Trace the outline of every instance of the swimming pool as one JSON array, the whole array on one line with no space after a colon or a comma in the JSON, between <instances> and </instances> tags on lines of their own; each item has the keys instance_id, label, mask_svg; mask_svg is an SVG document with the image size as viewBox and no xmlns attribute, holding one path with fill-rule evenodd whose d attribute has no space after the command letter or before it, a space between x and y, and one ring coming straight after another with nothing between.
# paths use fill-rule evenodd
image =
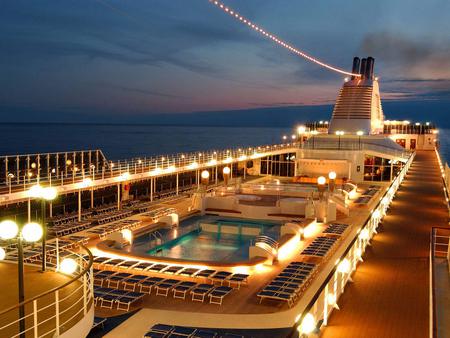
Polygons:
<instances>
[{"instance_id":1,"label":"swimming pool","mask_svg":"<svg viewBox=\"0 0 450 338\"><path fill-rule=\"evenodd\" d=\"M249 259L249 248L253 239L259 234L263 234L278 240L279 235L280 223L275 221L271 222L263 220L254 220L213 216L194 216L180 222L179 227L171 229L164 229L158 230L161 240L156 240L154 234L147 234L135 239L131 252L152 256L163 257L174 259L194 261L209 261L230 263L244 261Z\"/></svg>"}]
</instances>

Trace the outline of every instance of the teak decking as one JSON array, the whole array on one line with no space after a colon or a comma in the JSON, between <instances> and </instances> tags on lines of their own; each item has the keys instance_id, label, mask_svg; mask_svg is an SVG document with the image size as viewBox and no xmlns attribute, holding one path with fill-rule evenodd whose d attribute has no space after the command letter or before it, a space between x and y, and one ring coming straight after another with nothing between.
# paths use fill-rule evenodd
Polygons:
<instances>
[{"instance_id":1,"label":"teak decking","mask_svg":"<svg viewBox=\"0 0 450 338\"><path fill-rule=\"evenodd\" d=\"M418 152L409 172L379 229L379 234L375 236L364 257L364 263L360 265L353 277L354 282L348 285L346 291L339 300L340 311L334 311L322 335L323 338L380 337L412 337L422 338L428 336L429 324L429 263L428 265L430 231L432 226L447 226L448 212L445 202L438 163L434 152Z\"/></svg>"}]
</instances>

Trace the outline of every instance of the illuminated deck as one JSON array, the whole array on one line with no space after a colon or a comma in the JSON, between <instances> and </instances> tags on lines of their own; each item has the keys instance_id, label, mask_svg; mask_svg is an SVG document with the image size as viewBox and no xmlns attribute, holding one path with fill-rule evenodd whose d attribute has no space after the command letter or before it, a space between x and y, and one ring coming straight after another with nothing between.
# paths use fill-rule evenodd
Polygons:
<instances>
[{"instance_id":1,"label":"illuminated deck","mask_svg":"<svg viewBox=\"0 0 450 338\"><path fill-rule=\"evenodd\" d=\"M326 338L331 337L427 337L429 329L429 263L428 265L430 232L432 226L448 226L448 212L444 198L438 162L434 152L418 152L409 173L380 228L380 233L374 237L372 244L364 257L364 262L353 276L354 283L350 283L347 290L339 300L340 311L334 311L322 336Z\"/></svg>"}]
</instances>

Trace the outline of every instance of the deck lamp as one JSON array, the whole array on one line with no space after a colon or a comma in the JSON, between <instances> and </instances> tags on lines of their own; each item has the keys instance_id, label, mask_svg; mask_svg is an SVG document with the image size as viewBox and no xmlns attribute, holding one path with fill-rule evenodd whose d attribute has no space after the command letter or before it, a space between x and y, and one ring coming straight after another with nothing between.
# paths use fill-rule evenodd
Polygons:
<instances>
[{"instance_id":1,"label":"deck lamp","mask_svg":"<svg viewBox=\"0 0 450 338\"><path fill-rule=\"evenodd\" d=\"M333 195L334 189L335 191L335 186L336 172L332 171L328 173L329 183L329 190Z\"/></svg>"},{"instance_id":2,"label":"deck lamp","mask_svg":"<svg viewBox=\"0 0 450 338\"><path fill-rule=\"evenodd\" d=\"M344 274L350 272L351 266L350 261L346 258L344 258L339 264L337 268L337 271Z\"/></svg>"},{"instance_id":3,"label":"deck lamp","mask_svg":"<svg viewBox=\"0 0 450 338\"><path fill-rule=\"evenodd\" d=\"M323 199L323 195L325 190L326 178L323 176L319 176L317 180L317 185L319 193L319 197L321 201Z\"/></svg>"},{"instance_id":4,"label":"deck lamp","mask_svg":"<svg viewBox=\"0 0 450 338\"><path fill-rule=\"evenodd\" d=\"M363 229L360 233L359 235L359 239L364 240L368 240L369 238L369 231L367 229Z\"/></svg>"},{"instance_id":5,"label":"deck lamp","mask_svg":"<svg viewBox=\"0 0 450 338\"><path fill-rule=\"evenodd\" d=\"M230 167L226 166L225 168L224 166L222 173L223 171L223 177L225 186L227 186L228 182L231 172L231 171Z\"/></svg>"},{"instance_id":6,"label":"deck lamp","mask_svg":"<svg viewBox=\"0 0 450 338\"><path fill-rule=\"evenodd\" d=\"M10 239L17 238L18 262L18 304L23 303L25 299L24 286L24 264L23 241L30 242L36 242L42 237L43 231L42 226L37 223L27 223L21 229L14 221L8 220L0 222L0 237L3 239ZM19 338L25 338L25 305L19 305Z\"/></svg>"},{"instance_id":7,"label":"deck lamp","mask_svg":"<svg viewBox=\"0 0 450 338\"><path fill-rule=\"evenodd\" d=\"M206 186L208 185L209 181L210 174L208 170L203 170L201 173L201 183Z\"/></svg>"},{"instance_id":8,"label":"deck lamp","mask_svg":"<svg viewBox=\"0 0 450 338\"><path fill-rule=\"evenodd\" d=\"M42 236L42 272L46 271L46 241L47 233L46 218L45 214L46 212L46 208L45 201L52 201L58 197L58 190L54 187L43 187L38 184L31 187L28 191L28 197L31 198L41 199L41 217L42 227L38 225L41 230L40 239ZM34 232L38 231L34 225L34 230L30 230L30 235ZM24 228L22 231L29 231ZM33 229L33 227L29 227L29 229ZM35 223L28 223L31 224L37 224ZM30 220L30 214L29 217Z\"/></svg>"},{"instance_id":9,"label":"deck lamp","mask_svg":"<svg viewBox=\"0 0 450 338\"><path fill-rule=\"evenodd\" d=\"M59 268L59 269L63 274L67 274L68 275L72 274L77 270L78 266L77 262L72 258L64 258L61 262Z\"/></svg>"},{"instance_id":10,"label":"deck lamp","mask_svg":"<svg viewBox=\"0 0 450 338\"><path fill-rule=\"evenodd\" d=\"M299 327L298 326L298 331L302 334L309 334L313 332L316 328L316 322L314 317L311 313L307 313L304 317Z\"/></svg>"}]
</instances>

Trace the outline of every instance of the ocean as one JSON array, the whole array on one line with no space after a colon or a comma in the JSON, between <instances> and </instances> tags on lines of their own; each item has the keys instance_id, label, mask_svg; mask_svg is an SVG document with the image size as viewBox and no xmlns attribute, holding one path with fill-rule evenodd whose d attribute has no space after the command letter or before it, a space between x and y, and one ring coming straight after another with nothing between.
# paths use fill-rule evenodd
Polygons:
<instances>
[{"instance_id":1,"label":"ocean","mask_svg":"<svg viewBox=\"0 0 450 338\"><path fill-rule=\"evenodd\" d=\"M58 152L93 149L101 149L109 159L122 159L155 155L163 155L180 152L197 151L259 145L265 144L282 143L282 135L291 135L294 127L290 128L234 127L207 127L146 125L108 124L0 124L0 155L9 155L33 153ZM441 155L450 163L450 129L440 129Z\"/></svg>"}]
</instances>

